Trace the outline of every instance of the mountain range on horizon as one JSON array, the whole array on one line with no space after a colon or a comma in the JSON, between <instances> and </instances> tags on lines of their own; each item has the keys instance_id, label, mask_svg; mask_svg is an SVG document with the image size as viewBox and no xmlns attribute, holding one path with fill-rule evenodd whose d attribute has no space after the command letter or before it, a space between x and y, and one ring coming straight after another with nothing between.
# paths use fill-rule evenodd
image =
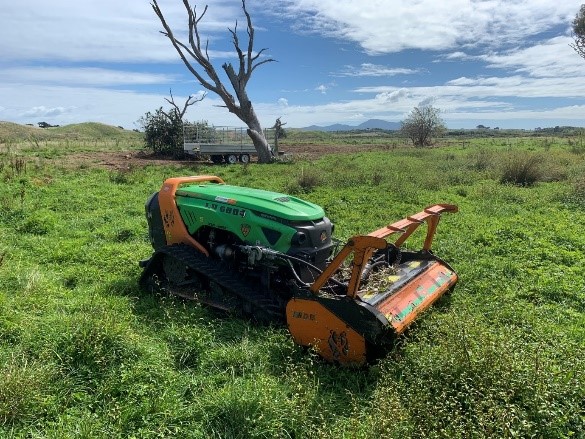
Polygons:
<instances>
[{"instance_id":1,"label":"mountain range on horizon","mask_svg":"<svg viewBox=\"0 0 585 439\"><path fill-rule=\"evenodd\" d=\"M363 130L371 129L394 130L399 130L401 127L401 123L397 122L391 122L379 119L370 119L360 124L355 126L344 124L334 124L326 126L321 126L313 125L306 127L300 129L303 131L340 131Z\"/></svg>"}]
</instances>

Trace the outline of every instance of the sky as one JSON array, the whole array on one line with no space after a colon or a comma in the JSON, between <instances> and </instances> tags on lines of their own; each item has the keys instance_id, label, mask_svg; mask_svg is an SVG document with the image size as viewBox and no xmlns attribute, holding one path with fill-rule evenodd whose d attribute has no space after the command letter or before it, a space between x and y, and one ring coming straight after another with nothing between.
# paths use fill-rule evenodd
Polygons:
<instances>
[{"instance_id":1,"label":"sky","mask_svg":"<svg viewBox=\"0 0 585 439\"><path fill-rule=\"evenodd\" d=\"M255 30L254 49L262 52L259 60L275 59L256 68L246 89L263 126L270 128L278 117L290 127L342 123L355 126L371 118L400 122L418 105L431 105L439 109L448 128L473 128L480 124L489 127L530 129L567 125L585 127L585 61L571 47L571 23L584 0L246 0ZM203 89L178 56L169 40L159 32L163 29L148 0L51 0L20 0L3 3L0 26L0 121L35 124L42 121L62 125L84 122L100 122L129 129L140 128L140 117L161 107L170 108L165 98L173 97L180 107L190 95L201 96ZM199 23L201 38L220 77L229 85L221 66L227 62L238 63L229 30L236 26L241 45L248 46L241 0L210 0L200 3L191 1L200 15L208 4L208 9ZM216 126L240 126L244 124L224 108L219 98L211 93L187 110L186 120L205 121ZM159 0L160 8L179 39L188 42L187 12L181 0Z\"/></svg>"}]
</instances>

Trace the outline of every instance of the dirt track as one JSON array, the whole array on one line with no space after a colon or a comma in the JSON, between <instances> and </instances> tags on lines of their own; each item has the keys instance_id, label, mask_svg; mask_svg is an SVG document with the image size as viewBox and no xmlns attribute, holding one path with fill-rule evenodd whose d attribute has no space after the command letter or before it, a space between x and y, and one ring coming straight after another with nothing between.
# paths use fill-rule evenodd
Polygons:
<instances>
[{"instance_id":1,"label":"dirt track","mask_svg":"<svg viewBox=\"0 0 585 439\"><path fill-rule=\"evenodd\" d=\"M78 166L83 165L93 167L100 167L110 169L117 169L138 168L150 165L169 165L184 166L197 163L206 164L211 164L211 162L203 161L199 161L194 159L180 160L172 160L163 158L141 151L128 151L126 152L106 152L84 153L75 154L68 156L66 166ZM387 149L388 145L324 145L309 145L285 146L282 149L286 154L294 158L301 159L312 159L329 154L333 154L352 153L370 151L376 151Z\"/></svg>"}]
</instances>

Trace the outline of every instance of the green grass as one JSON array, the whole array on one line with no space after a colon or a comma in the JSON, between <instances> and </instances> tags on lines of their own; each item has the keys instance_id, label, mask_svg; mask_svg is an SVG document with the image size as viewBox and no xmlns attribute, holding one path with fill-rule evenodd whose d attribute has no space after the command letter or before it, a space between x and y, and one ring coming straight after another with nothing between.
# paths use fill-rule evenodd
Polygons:
<instances>
[{"instance_id":1,"label":"green grass","mask_svg":"<svg viewBox=\"0 0 585 439\"><path fill-rule=\"evenodd\" d=\"M140 137L140 134L130 130L94 122L89 122L42 129L38 127L0 121L0 143L13 142L22 142L30 139L35 140L62 140L66 139L73 140L88 140L92 141L101 140L111 140L117 138L123 138L128 139Z\"/></svg>"},{"instance_id":2,"label":"green grass","mask_svg":"<svg viewBox=\"0 0 585 439\"><path fill-rule=\"evenodd\" d=\"M0 163L5 164L9 158L15 155L23 158L29 163L34 163L38 164L46 159L54 159L61 160L72 154L81 153L109 152L118 151L134 151L144 147L143 134L104 124L91 122L43 129L35 127L0 121Z\"/></svg>"},{"instance_id":3,"label":"green grass","mask_svg":"<svg viewBox=\"0 0 585 439\"><path fill-rule=\"evenodd\" d=\"M498 438L509 437L576 438L585 436L585 233L584 157L562 138L544 146L528 140L478 139L475 143L435 149L397 148L389 151L328 156L321 159L259 166L153 167L117 172L90 168L65 169L43 162L17 169L15 158L30 157L31 151L0 154L0 437L45 438L79 437L308 438ZM336 225L336 235L343 240L357 233L366 233L437 202L458 204L461 212L443 217L434 244L435 252L454 266L461 278L454 292L419 319L387 357L368 369L352 370L326 365L313 354L296 347L284 328L257 327L243 320L227 318L190 302L143 293L137 288L138 260L150 256L143 202L168 176L213 173L232 183L280 191L295 187L304 198L322 205ZM510 156L516 150L527 157L538 156L541 174L531 187L500 183ZM422 238L414 238L408 246L417 247Z\"/></svg>"}]
</instances>

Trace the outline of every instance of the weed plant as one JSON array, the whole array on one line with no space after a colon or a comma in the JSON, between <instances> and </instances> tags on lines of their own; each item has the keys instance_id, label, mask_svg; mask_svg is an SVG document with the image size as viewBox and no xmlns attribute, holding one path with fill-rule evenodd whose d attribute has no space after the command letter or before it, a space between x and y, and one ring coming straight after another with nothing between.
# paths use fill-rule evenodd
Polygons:
<instances>
[{"instance_id":1,"label":"weed plant","mask_svg":"<svg viewBox=\"0 0 585 439\"><path fill-rule=\"evenodd\" d=\"M506 157L504 160L500 182L505 183L510 183L523 186L531 186L543 179L543 175L541 166L542 162L542 158L540 156L523 152L513 152Z\"/></svg>"},{"instance_id":2,"label":"weed plant","mask_svg":"<svg viewBox=\"0 0 585 439\"><path fill-rule=\"evenodd\" d=\"M391 151L328 156L310 163L303 161L257 166L210 166L203 169L167 167L131 168L117 173L95 168L63 169L44 162L13 172L9 155L1 155L0 216L0 438L74 437L123 438L177 437L186 438L529 438L577 438L585 436L585 249L582 157L554 141L538 161L540 169L553 169L561 163L567 178L533 180L539 184L518 186L500 183L501 166L509 157L508 149L521 149L524 158L543 150L538 143L479 139L476 143L433 149L396 148ZM457 270L461 279L454 292L418 319L387 357L367 369L345 369L326 364L312 353L295 346L285 328L256 326L180 299L140 292L138 261L151 255L143 202L167 177L195 173L217 174L230 183L280 191L299 185L304 198L323 206L336 225L336 236L342 240L383 226L436 202L459 204L460 212L441 219L433 250ZM423 238L413 236L407 246L418 248ZM299 177L319 176L303 188Z\"/></svg>"}]
</instances>

